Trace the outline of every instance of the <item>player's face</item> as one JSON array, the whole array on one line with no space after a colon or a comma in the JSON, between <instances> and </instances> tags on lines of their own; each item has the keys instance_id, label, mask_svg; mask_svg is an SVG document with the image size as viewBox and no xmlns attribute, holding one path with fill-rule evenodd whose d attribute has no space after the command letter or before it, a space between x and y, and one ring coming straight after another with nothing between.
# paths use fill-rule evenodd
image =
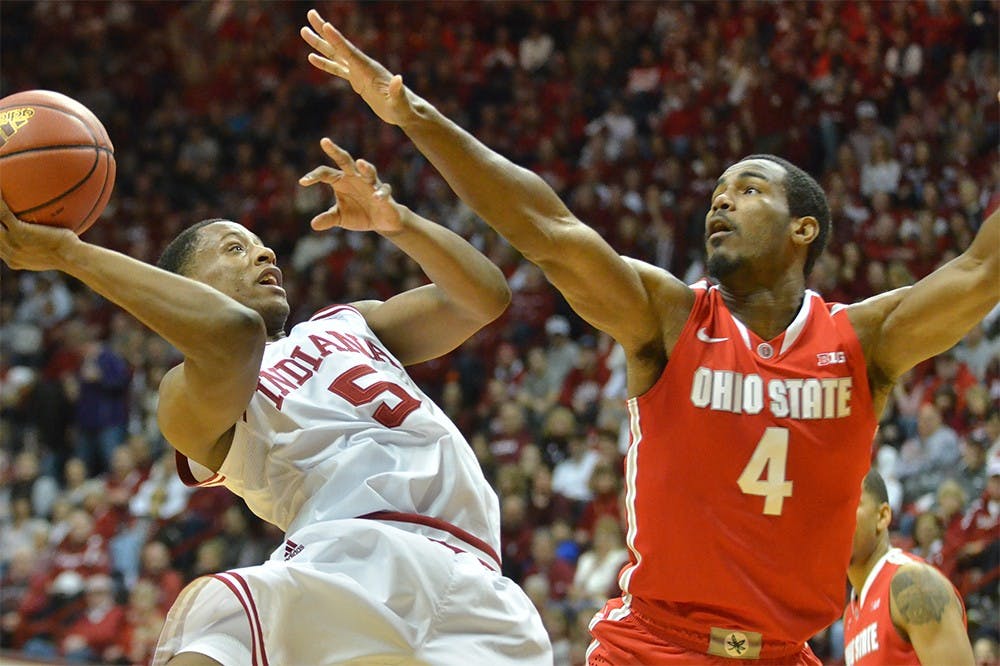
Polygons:
<instances>
[{"instance_id":1,"label":"player's face","mask_svg":"<svg viewBox=\"0 0 1000 666\"><path fill-rule=\"evenodd\" d=\"M263 244L259 238L241 225L227 220L208 224L200 230L197 251L188 273L190 277L213 287L259 313L264 320L269 336L280 334L290 311L285 291L282 286L282 274L276 265L274 252Z\"/></svg>"},{"instance_id":2,"label":"player's face","mask_svg":"<svg viewBox=\"0 0 1000 666\"><path fill-rule=\"evenodd\" d=\"M787 170L779 164L766 159L752 159L739 162L728 168L719 179L712 196L711 206L706 216L705 237L709 273L720 280L745 267L752 267L760 261L781 262L787 251L787 236L790 218L784 184Z\"/></svg>"},{"instance_id":3,"label":"player's face","mask_svg":"<svg viewBox=\"0 0 1000 666\"><path fill-rule=\"evenodd\" d=\"M878 526L880 514L880 504L870 494L863 491L856 512L856 527L852 544L851 565L862 564L867 561L878 544Z\"/></svg>"}]
</instances>

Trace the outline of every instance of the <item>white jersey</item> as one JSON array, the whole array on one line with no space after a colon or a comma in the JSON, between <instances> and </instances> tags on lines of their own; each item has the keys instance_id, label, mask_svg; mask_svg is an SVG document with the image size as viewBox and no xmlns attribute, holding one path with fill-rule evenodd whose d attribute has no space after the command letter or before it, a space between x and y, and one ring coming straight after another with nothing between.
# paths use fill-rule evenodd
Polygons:
<instances>
[{"instance_id":1,"label":"white jersey","mask_svg":"<svg viewBox=\"0 0 1000 666\"><path fill-rule=\"evenodd\" d=\"M185 481L205 485L224 485L243 499L255 514L286 531L285 556L297 546L293 534L304 527L329 520L369 517L385 520L471 553L493 569L499 569L499 510L497 497L483 475L473 451L451 420L413 383L400 362L384 348L359 311L349 305L335 305L294 326L287 337L269 343L265 349L257 389L236 429L231 448L217 475L180 456L178 469Z\"/></svg>"}]
</instances>

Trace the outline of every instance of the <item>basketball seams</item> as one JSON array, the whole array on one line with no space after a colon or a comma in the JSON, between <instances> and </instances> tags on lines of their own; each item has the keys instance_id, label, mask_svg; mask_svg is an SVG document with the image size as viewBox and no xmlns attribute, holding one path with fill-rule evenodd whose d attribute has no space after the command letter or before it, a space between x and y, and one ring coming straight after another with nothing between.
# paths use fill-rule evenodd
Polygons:
<instances>
[{"instance_id":1,"label":"basketball seams","mask_svg":"<svg viewBox=\"0 0 1000 666\"><path fill-rule=\"evenodd\" d=\"M5 110L28 107L48 109L71 117L80 121L83 126L91 136L95 146L102 147L106 149L110 149L110 138L106 136L109 146L101 146L100 139L92 129L92 125L95 124L102 126L99 119L91 112L91 117L84 116L79 113L68 108L45 103L40 103L28 102L12 105L0 106L0 114ZM82 144L73 144L76 145L84 145Z\"/></svg>"},{"instance_id":2,"label":"basketball seams","mask_svg":"<svg viewBox=\"0 0 1000 666\"><path fill-rule=\"evenodd\" d=\"M18 156L34 152L43 152L53 150L93 150L100 152L108 153L113 156L113 151L105 147L95 144L54 144L50 146L45 146L22 149L15 152L0 154L0 162L7 158Z\"/></svg>"},{"instance_id":3,"label":"basketball seams","mask_svg":"<svg viewBox=\"0 0 1000 666\"><path fill-rule=\"evenodd\" d=\"M110 197L111 191L108 187L109 182L113 169L113 154L105 156L105 178L101 188L101 192L94 204L82 223L75 230L76 234L80 234L87 230L93 224L103 211ZM98 153L98 163L101 157ZM97 209L97 214L94 213Z\"/></svg>"},{"instance_id":4,"label":"basketball seams","mask_svg":"<svg viewBox=\"0 0 1000 666\"><path fill-rule=\"evenodd\" d=\"M70 147L89 150L94 150L94 159L89 170L86 175L71 187L67 189L55 197L45 202L24 210L12 211L16 216L28 214L45 208L70 195L81 187L86 184L95 171L100 160L96 145L94 146L74 146Z\"/></svg>"}]
</instances>

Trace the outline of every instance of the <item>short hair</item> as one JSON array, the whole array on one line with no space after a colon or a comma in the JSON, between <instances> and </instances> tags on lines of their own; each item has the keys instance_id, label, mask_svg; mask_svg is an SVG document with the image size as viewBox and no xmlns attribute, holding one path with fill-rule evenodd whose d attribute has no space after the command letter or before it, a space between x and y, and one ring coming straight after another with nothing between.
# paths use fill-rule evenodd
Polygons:
<instances>
[{"instance_id":1,"label":"short hair","mask_svg":"<svg viewBox=\"0 0 1000 666\"><path fill-rule=\"evenodd\" d=\"M875 468L871 468L864 478L862 484L863 492L868 494L875 499L878 504L889 503L888 491L885 483L882 477Z\"/></svg>"},{"instance_id":2,"label":"short hair","mask_svg":"<svg viewBox=\"0 0 1000 666\"><path fill-rule=\"evenodd\" d=\"M211 223L226 221L222 218L211 218L194 223L182 231L166 246L157 262L158 267L173 273L184 275L193 256L196 248L200 230Z\"/></svg>"},{"instance_id":3,"label":"short hair","mask_svg":"<svg viewBox=\"0 0 1000 666\"><path fill-rule=\"evenodd\" d=\"M739 161L758 159L771 161L784 167L787 172L784 185L790 213L793 217L813 216L819 222L820 227L818 235L808 248L804 271L805 277L809 276L813 267L825 248L831 229L831 215L828 203L823 189L815 179L802 169L785 159L771 154L752 154Z\"/></svg>"}]
</instances>

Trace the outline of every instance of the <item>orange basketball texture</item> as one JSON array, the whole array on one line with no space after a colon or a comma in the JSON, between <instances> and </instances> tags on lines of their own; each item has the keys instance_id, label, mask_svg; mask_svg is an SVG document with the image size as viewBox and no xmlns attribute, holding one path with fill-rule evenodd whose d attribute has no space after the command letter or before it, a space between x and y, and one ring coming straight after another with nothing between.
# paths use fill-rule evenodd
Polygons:
<instances>
[{"instance_id":1,"label":"orange basketball texture","mask_svg":"<svg viewBox=\"0 0 1000 666\"><path fill-rule=\"evenodd\" d=\"M102 123L87 107L66 95L46 90L31 90L13 94L0 99L0 193L15 215L26 221L69 228L79 234L91 226L107 205L114 185L116 170L113 145Z\"/></svg>"}]
</instances>

